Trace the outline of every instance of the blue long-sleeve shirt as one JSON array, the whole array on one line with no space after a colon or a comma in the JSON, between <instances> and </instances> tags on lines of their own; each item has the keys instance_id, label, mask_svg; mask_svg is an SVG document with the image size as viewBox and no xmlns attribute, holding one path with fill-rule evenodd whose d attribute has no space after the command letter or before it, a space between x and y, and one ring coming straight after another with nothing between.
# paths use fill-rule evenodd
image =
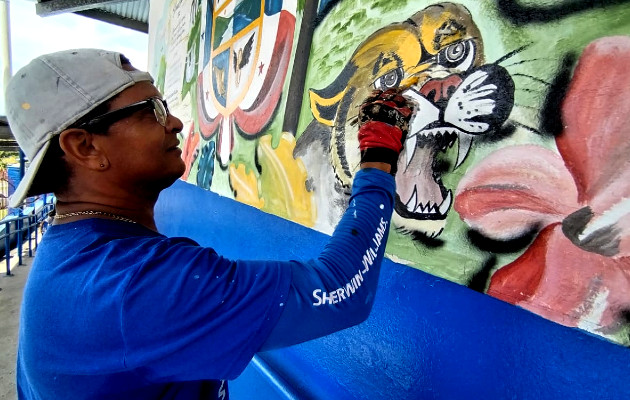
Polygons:
<instances>
[{"instance_id":1,"label":"blue long-sleeve shirt","mask_svg":"<svg viewBox=\"0 0 630 400\"><path fill-rule=\"evenodd\" d=\"M50 227L38 249L24 293L19 338L17 374L19 399L228 399L226 380L237 378L257 351L291 345L355 325L368 317L375 293L393 206L394 179L380 170L362 170L356 174L349 206L328 244L317 259L306 261L259 261L229 260L187 238L168 238L136 224L104 219L89 219Z\"/></svg>"}]
</instances>

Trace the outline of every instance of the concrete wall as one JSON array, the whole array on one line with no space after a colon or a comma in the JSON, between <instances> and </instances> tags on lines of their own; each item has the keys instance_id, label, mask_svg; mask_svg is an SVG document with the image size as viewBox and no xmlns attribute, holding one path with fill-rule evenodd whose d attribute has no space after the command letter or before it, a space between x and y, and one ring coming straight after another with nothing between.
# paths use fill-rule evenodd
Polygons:
<instances>
[{"instance_id":1,"label":"concrete wall","mask_svg":"<svg viewBox=\"0 0 630 400\"><path fill-rule=\"evenodd\" d=\"M331 231L343 210L358 161L356 111L363 98L375 88L400 87L417 109L399 165L397 210L387 248L388 272L405 280L383 278L378 309L384 315L402 314L395 329L384 319L341 335L342 339L326 339L283 354L313 364L324 354L339 354L345 339L356 347L348 359L351 364L373 360L367 369L337 371L329 362L321 365L340 386L357 394L387 367L402 381L386 388L412 396L450 398L447 381L461 382L456 366L472 372L467 381L480 394L502 394L491 398L515 398L539 385L540 375L516 367L525 364L556 377L547 393L580 393L627 368L627 349L630 342L630 168L628 131L630 74L625 73L630 57L630 3L623 0L596 3L585 1L463 0L453 4L421 0L221 1L152 1L150 28L151 69L173 112L186 122L181 145L188 169L183 179L210 192L195 195L187 188L172 206L184 213L215 208L215 193L226 202L215 220L200 225L199 219L173 219L164 227L215 247L257 248L260 257L288 254L302 259L318 249L311 241ZM244 202L257 221L269 213L302 224L284 227L291 238L270 242L267 225L251 225L251 219L219 218L231 209L241 210ZM363 336L390 338L392 348L377 344L356 346ZM271 355L256 366L272 365L275 372L284 369ZM614 393L628 389L626 383L609 381ZM557 366L549 361L558 351L565 354ZM602 357L590 359L591 350L602 346ZM612 345L587 336L587 332L618 344ZM553 340L542 345L538 339L552 335ZM287 378L295 389L301 378ZM217 223L227 235L216 236ZM513 337L528 350L523 355Z\"/></svg>"}]
</instances>

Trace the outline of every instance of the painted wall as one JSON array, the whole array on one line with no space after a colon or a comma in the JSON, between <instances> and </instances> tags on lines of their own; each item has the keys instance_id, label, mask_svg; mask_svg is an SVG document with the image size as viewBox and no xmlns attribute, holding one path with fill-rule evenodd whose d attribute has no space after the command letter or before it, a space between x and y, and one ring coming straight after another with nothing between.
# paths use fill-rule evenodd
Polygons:
<instances>
[{"instance_id":1,"label":"painted wall","mask_svg":"<svg viewBox=\"0 0 630 400\"><path fill-rule=\"evenodd\" d=\"M386 260L383 266L373 312L365 323L320 339L284 349L259 354L239 378L229 383L231 399L341 399L345 400L418 399L453 399L586 400L617 400L630 398L630 350L593 335L557 324L525 310L430 274ZM161 194L156 209L156 220L160 231L168 235L191 237L202 245L213 247L228 258L266 259L291 259L312 257L318 254L326 243L327 235L183 182L178 182Z\"/></svg>"},{"instance_id":2,"label":"painted wall","mask_svg":"<svg viewBox=\"0 0 630 400\"><path fill-rule=\"evenodd\" d=\"M150 36L151 69L172 110L186 122L182 138L183 156L188 166L184 179L197 186L306 226L314 232L330 233L342 213L359 158L356 138L358 105L374 88L400 87L416 109L397 174L398 200L386 254L400 270L420 271L461 285L463 298L478 296L475 290L523 308L554 322L598 335L621 345L630 346L630 172L629 145L630 102L626 97L630 76L625 70L630 58L630 5L628 1L463 0L453 4L419 0L395 1L183 0L152 2ZM235 235L231 240L242 243L267 234L263 226L251 236ZM224 229L243 229L232 220L223 220ZM186 203L193 210L205 207L202 199ZM193 222L178 229L200 232ZM415 304L391 305L416 311ZM455 307L445 298L442 307Z\"/></svg>"}]
</instances>

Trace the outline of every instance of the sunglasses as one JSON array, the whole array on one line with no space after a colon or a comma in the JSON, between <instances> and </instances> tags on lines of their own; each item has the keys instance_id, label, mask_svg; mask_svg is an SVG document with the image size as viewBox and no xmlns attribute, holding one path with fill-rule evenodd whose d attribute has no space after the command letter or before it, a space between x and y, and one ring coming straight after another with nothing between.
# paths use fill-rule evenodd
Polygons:
<instances>
[{"instance_id":1,"label":"sunglasses","mask_svg":"<svg viewBox=\"0 0 630 400\"><path fill-rule=\"evenodd\" d=\"M152 97L143 101L137 102L119 109L111 111L91 119L90 120L79 125L78 128L82 129L91 130L108 127L108 126L141 110L148 109L152 109L158 123L164 127L166 126L169 110L166 101L158 97Z\"/></svg>"}]
</instances>

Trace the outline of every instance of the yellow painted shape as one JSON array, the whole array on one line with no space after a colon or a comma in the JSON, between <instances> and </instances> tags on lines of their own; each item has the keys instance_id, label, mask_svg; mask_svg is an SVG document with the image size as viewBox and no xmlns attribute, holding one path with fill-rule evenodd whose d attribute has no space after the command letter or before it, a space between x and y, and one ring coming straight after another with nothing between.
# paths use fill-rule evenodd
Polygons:
<instances>
[{"instance_id":1,"label":"yellow painted shape","mask_svg":"<svg viewBox=\"0 0 630 400\"><path fill-rule=\"evenodd\" d=\"M330 106L335 105L342 99L346 92L347 87L340 91L334 96L328 99L320 96L312 90L309 93L311 108L314 117L321 123L328 126L332 127L334 123L334 120L327 119L322 116L319 111L318 105L326 107Z\"/></svg>"},{"instance_id":2,"label":"yellow painted shape","mask_svg":"<svg viewBox=\"0 0 630 400\"><path fill-rule=\"evenodd\" d=\"M259 144L257 149L258 161L261 168L261 186L265 200L264 211L286 218L309 227L314 226L316 218L316 209L313 194L306 189L307 172L302 161L293 158L293 153L295 146L295 139L292 134L282 133L278 146L274 148L271 141L273 135L266 135L260 138Z\"/></svg>"},{"instance_id":3,"label":"yellow painted shape","mask_svg":"<svg viewBox=\"0 0 630 400\"><path fill-rule=\"evenodd\" d=\"M408 65L414 64L418 62L422 54L422 50L419 45L418 39L415 33L405 28L395 28L393 27L389 29L378 31L363 42L352 57L352 61L360 68L365 67L371 67L378 54L390 54L395 53L398 57L402 58L403 64Z\"/></svg>"},{"instance_id":4,"label":"yellow painted shape","mask_svg":"<svg viewBox=\"0 0 630 400\"><path fill-rule=\"evenodd\" d=\"M405 67L415 67L422 54L422 50L414 33L404 28L393 28L386 31L381 31L367 39L355 53L350 62L357 66L357 71L346 86L340 87L338 92L327 98L323 97L311 90L309 94L311 109L314 118L324 125L332 127L334 123L334 119L326 119L319 112L319 107L329 107L337 105L344 97L349 87L354 85L358 81L363 83L368 80L381 76L399 66L395 60L400 60ZM395 58L391 56L391 62L380 66L377 73L373 72L375 60L381 55L388 56L395 53ZM364 75L369 73L369 77Z\"/></svg>"},{"instance_id":5,"label":"yellow painted shape","mask_svg":"<svg viewBox=\"0 0 630 400\"><path fill-rule=\"evenodd\" d=\"M443 48L450 44L466 38L466 27L461 17L449 11L445 11L436 15L429 14L425 14L420 31L421 40L424 47L428 52L434 55L438 53Z\"/></svg>"},{"instance_id":6,"label":"yellow painted shape","mask_svg":"<svg viewBox=\"0 0 630 400\"><path fill-rule=\"evenodd\" d=\"M263 208L265 204L264 199L261 198L259 193L257 176L251 168L248 172L244 164L240 164L237 166L234 164L230 164L229 169L229 173L230 183L235 194L235 199L240 202L250 205L259 209Z\"/></svg>"}]
</instances>

